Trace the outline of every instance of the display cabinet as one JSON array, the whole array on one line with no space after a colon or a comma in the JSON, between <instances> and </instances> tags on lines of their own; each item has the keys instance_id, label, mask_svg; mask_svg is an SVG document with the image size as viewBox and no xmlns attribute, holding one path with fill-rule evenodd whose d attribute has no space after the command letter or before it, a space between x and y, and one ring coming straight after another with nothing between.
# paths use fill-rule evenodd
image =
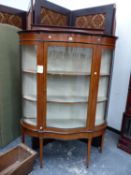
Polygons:
<instances>
[{"instance_id":1,"label":"display cabinet","mask_svg":"<svg viewBox=\"0 0 131 175\"><path fill-rule=\"evenodd\" d=\"M43 139L57 139L70 140L83 138L88 139L87 158L87 167L89 163L92 139L101 135L101 143L100 148L102 151L103 138L106 127L106 115L109 96L109 88L111 76L112 61L113 52L116 38L112 36L94 34L89 34L85 31L74 29L53 28L46 28L46 27L41 30L27 31L23 31L19 32L20 38L21 54L22 76L22 90L23 112L23 118L21 121L23 143L25 134L39 138L40 150L40 158L41 166L42 168L43 152Z\"/></svg>"}]
</instances>

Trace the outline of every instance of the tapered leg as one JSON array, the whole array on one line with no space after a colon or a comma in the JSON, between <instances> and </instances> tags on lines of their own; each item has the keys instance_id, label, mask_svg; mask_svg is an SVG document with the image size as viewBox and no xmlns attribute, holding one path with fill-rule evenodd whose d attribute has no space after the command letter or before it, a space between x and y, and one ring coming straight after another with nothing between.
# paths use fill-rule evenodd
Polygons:
<instances>
[{"instance_id":1,"label":"tapered leg","mask_svg":"<svg viewBox=\"0 0 131 175\"><path fill-rule=\"evenodd\" d=\"M43 168L43 138L40 137L39 140L39 149L40 163L40 168Z\"/></svg>"},{"instance_id":2,"label":"tapered leg","mask_svg":"<svg viewBox=\"0 0 131 175\"><path fill-rule=\"evenodd\" d=\"M104 133L101 137L100 150L101 154L103 150L104 137Z\"/></svg>"},{"instance_id":3,"label":"tapered leg","mask_svg":"<svg viewBox=\"0 0 131 175\"><path fill-rule=\"evenodd\" d=\"M90 159L91 147L92 142L92 138L88 139L88 146L87 144L88 148L87 151L88 149L87 154L87 167L88 169Z\"/></svg>"}]
</instances>

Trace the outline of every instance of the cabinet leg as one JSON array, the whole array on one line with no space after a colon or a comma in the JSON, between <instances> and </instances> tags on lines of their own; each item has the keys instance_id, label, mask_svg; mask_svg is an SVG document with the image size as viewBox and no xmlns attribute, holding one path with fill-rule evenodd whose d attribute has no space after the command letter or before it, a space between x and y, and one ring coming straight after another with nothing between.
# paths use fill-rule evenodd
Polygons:
<instances>
[{"instance_id":1,"label":"cabinet leg","mask_svg":"<svg viewBox=\"0 0 131 175\"><path fill-rule=\"evenodd\" d=\"M88 143L87 147L88 145L87 154L87 169L89 166L90 156L91 150L92 138L91 138L89 140L88 138Z\"/></svg>"},{"instance_id":2,"label":"cabinet leg","mask_svg":"<svg viewBox=\"0 0 131 175\"><path fill-rule=\"evenodd\" d=\"M100 149L100 153L102 153L103 149L104 137L104 133L101 137Z\"/></svg>"},{"instance_id":3,"label":"cabinet leg","mask_svg":"<svg viewBox=\"0 0 131 175\"><path fill-rule=\"evenodd\" d=\"M40 163L40 168L43 168L43 138L39 138L39 149Z\"/></svg>"}]
</instances>

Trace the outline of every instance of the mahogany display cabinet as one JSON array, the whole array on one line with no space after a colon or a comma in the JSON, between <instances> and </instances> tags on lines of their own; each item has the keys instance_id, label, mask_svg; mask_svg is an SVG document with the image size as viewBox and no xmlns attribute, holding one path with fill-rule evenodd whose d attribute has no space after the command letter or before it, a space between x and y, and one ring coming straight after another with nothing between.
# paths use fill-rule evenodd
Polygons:
<instances>
[{"instance_id":1,"label":"mahogany display cabinet","mask_svg":"<svg viewBox=\"0 0 131 175\"><path fill-rule=\"evenodd\" d=\"M62 28L47 28L45 27L41 30L23 31L19 32L20 38L21 55L22 77L22 90L23 112L23 118L21 121L23 143L26 135L39 138L40 156L40 162L41 168L43 163L43 141L46 139L60 139L64 140L83 139L88 139L87 156L87 167L89 164L92 139L96 137L101 137L100 151L102 150L103 140L106 127L106 116L108 103L113 57L113 53L115 45L116 37L99 34L89 34L86 30L82 30Z\"/></svg>"}]
</instances>

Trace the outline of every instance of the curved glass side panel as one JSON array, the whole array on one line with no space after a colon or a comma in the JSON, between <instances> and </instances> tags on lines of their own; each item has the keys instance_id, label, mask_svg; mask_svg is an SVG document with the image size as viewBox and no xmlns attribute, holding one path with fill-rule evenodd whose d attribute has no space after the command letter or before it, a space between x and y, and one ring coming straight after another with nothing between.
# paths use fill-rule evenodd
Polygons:
<instances>
[{"instance_id":1,"label":"curved glass side panel","mask_svg":"<svg viewBox=\"0 0 131 175\"><path fill-rule=\"evenodd\" d=\"M37 64L37 50L35 45L23 45L21 46L22 64L22 89L23 107L23 118L25 122L36 126L37 108L37 76L36 72Z\"/></svg>"},{"instance_id":2,"label":"curved glass side panel","mask_svg":"<svg viewBox=\"0 0 131 175\"><path fill-rule=\"evenodd\" d=\"M100 69L100 75L98 91L97 101L96 112L95 125L99 125L105 123L106 119L106 109L108 98L109 84L111 72L112 59L113 51L112 49L108 49L106 48L102 50L101 64Z\"/></svg>"},{"instance_id":3,"label":"curved glass side panel","mask_svg":"<svg viewBox=\"0 0 131 175\"><path fill-rule=\"evenodd\" d=\"M102 75L110 75L111 70L111 66L112 60L113 50L111 49L103 49L102 52L101 62L100 73Z\"/></svg>"}]
</instances>

